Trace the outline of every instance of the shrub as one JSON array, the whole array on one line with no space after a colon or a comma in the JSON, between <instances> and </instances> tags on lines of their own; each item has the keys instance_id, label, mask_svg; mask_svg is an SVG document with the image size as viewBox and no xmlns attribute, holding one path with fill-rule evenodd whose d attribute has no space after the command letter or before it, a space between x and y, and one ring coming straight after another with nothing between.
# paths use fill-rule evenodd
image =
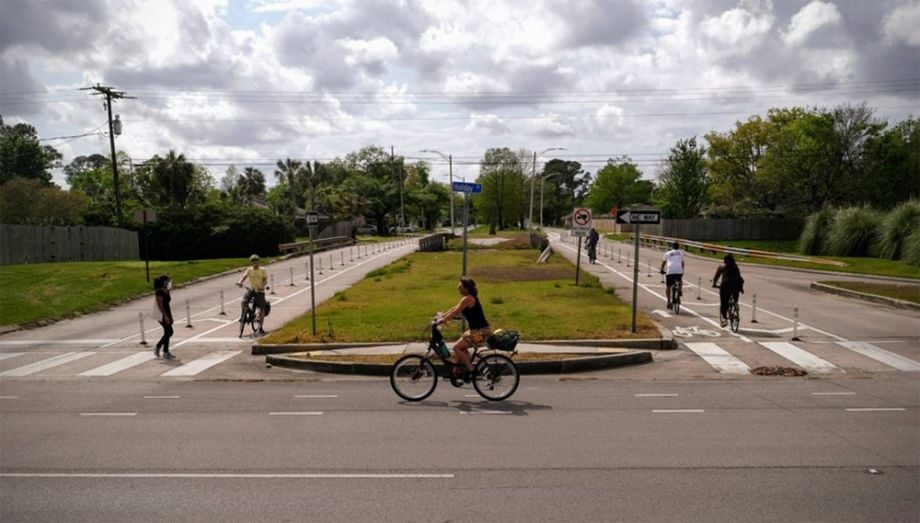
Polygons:
<instances>
[{"instance_id":1,"label":"shrub","mask_svg":"<svg viewBox=\"0 0 920 523\"><path fill-rule=\"evenodd\" d=\"M811 255L817 255L827 253L827 237L834 215L834 210L828 207L824 207L808 217L800 238L798 248L800 253Z\"/></svg>"},{"instance_id":2,"label":"shrub","mask_svg":"<svg viewBox=\"0 0 920 523\"><path fill-rule=\"evenodd\" d=\"M909 235L920 228L920 201L912 200L903 203L888 213L882 222L877 245L877 251L880 257L896 260L901 259L904 253L904 245Z\"/></svg>"},{"instance_id":3,"label":"shrub","mask_svg":"<svg viewBox=\"0 0 920 523\"><path fill-rule=\"evenodd\" d=\"M827 252L832 255L839 256L867 256L877 237L879 226L881 222L881 217L878 213L867 207L851 207L838 210L834 216L827 238Z\"/></svg>"},{"instance_id":4,"label":"shrub","mask_svg":"<svg viewBox=\"0 0 920 523\"><path fill-rule=\"evenodd\" d=\"M920 229L914 229L905 239L901 247L902 249L902 253L901 260L911 265L920 266Z\"/></svg>"}]
</instances>

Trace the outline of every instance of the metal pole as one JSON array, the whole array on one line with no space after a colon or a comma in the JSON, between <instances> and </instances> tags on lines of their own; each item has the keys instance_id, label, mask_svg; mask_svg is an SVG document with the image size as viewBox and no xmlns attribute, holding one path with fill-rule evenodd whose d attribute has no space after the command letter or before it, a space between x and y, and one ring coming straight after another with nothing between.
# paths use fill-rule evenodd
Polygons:
<instances>
[{"instance_id":1,"label":"metal pole","mask_svg":"<svg viewBox=\"0 0 920 523\"><path fill-rule=\"evenodd\" d=\"M309 281L310 279L310 272L309 263L306 261L304 262L305 266L305 281Z\"/></svg>"},{"instance_id":2,"label":"metal pole","mask_svg":"<svg viewBox=\"0 0 920 523\"><path fill-rule=\"evenodd\" d=\"M354 262L354 247L350 247L350 262Z\"/></svg>"},{"instance_id":3,"label":"metal pole","mask_svg":"<svg viewBox=\"0 0 920 523\"><path fill-rule=\"evenodd\" d=\"M330 261L330 271L334 271L334 261L333 256L330 252L330 257L329 255Z\"/></svg>"},{"instance_id":4,"label":"metal pole","mask_svg":"<svg viewBox=\"0 0 920 523\"><path fill-rule=\"evenodd\" d=\"M309 225L309 246L310 268L311 313L312 319L312 335L316 337L316 320L315 307L314 274L313 272L314 260L313 256L314 252L313 245L314 225Z\"/></svg>"},{"instance_id":5,"label":"metal pole","mask_svg":"<svg viewBox=\"0 0 920 523\"><path fill-rule=\"evenodd\" d=\"M468 193L464 192L463 231L463 244L462 267L462 276L466 276L467 272L467 260L468 220Z\"/></svg>"},{"instance_id":6,"label":"metal pole","mask_svg":"<svg viewBox=\"0 0 920 523\"><path fill-rule=\"evenodd\" d=\"M696 299L699 300L701 300L701 277L698 277L697 292L698 290Z\"/></svg>"},{"instance_id":7,"label":"metal pole","mask_svg":"<svg viewBox=\"0 0 920 523\"><path fill-rule=\"evenodd\" d=\"M345 263L344 262L344 251L340 251L340 267L344 267Z\"/></svg>"},{"instance_id":8,"label":"metal pole","mask_svg":"<svg viewBox=\"0 0 920 523\"><path fill-rule=\"evenodd\" d=\"M274 279L274 273L270 274L270 293L271 295L275 295L275 291L274 286L275 288Z\"/></svg>"},{"instance_id":9,"label":"metal pole","mask_svg":"<svg viewBox=\"0 0 920 523\"><path fill-rule=\"evenodd\" d=\"M576 287L579 284L580 266L582 237L578 235L577 246L576 272L575 283Z\"/></svg>"},{"instance_id":10,"label":"metal pole","mask_svg":"<svg viewBox=\"0 0 920 523\"><path fill-rule=\"evenodd\" d=\"M639 261L639 230L640 226L636 224L635 236L634 243L635 263L633 267L633 284L632 301L633 305L632 310L631 332L635 333L637 330L637 293L638 283ZM628 258L627 265L630 263Z\"/></svg>"},{"instance_id":11,"label":"metal pole","mask_svg":"<svg viewBox=\"0 0 920 523\"><path fill-rule=\"evenodd\" d=\"M756 317L757 303L757 295L753 293L752 300L752 312L751 323L757 323Z\"/></svg>"},{"instance_id":12,"label":"metal pole","mask_svg":"<svg viewBox=\"0 0 920 523\"><path fill-rule=\"evenodd\" d=\"M190 304L188 299L185 303L186 307L186 318L187 322L185 326L187 328L193 328L193 327L190 320Z\"/></svg>"},{"instance_id":13,"label":"metal pole","mask_svg":"<svg viewBox=\"0 0 920 523\"><path fill-rule=\"evenodd\" d=\"M289 286L295 286L294 279L294 272L293 267L290 267L289 269L290 277L290 281Z\"/></svg>"},{"instance_id":14,"label":"metal pole","mask_svg":"<svg viewBox=\"0 0 920 523\"><path fill-rule=\"evenodd\" d=\"M795 304L793 311L793 334L792 341L800 341L798 334L798 329L799 307Z\"/></svg>"},{"instance_id":15,"label":"metal pole","mask_svg":"<svg viewBox=\"0 0 920 523\"><path fill-rule=\"evenodd\" d=\"M225 292L221 291L219 292L220 298L220 315L226 315L225 309L224 306L224 293Z\"/></svg>"},{"instance_id":16,"label":"metal pole","mask_svg":"<svg viewBox=\"0 0 920 523\"><path fill-rule=\"evenodd\" d=\"M323 273L323 269L322 258L318 258L319 266L319 274L322 275ZM312 265L312 260L311 263Z\"/></svg>"},{"instance_id":17,"label":"metal pole","mask_svg":"<svg viewBox=\"0 0 920 523\"><path fill-rule=\"evenodd\" d=\"M141 338L140 345L147 345L147 342L145 338L145 329L144 324L143 313L139 312L138 315L140 327L140 332Z\"/></svg>"}]
</instances>

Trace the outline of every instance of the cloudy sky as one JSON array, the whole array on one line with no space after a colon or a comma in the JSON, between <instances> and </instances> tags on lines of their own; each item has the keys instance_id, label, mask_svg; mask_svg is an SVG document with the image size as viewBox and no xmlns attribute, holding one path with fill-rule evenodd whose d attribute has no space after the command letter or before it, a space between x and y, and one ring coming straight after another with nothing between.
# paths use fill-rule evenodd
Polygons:
<instances>
[{"instance_id":1,"label":"cloudy sky","mask_svg":"<svg viewBox=\"0 0 920 523\"><path fill-rule=\"evenodd\" d=\"M653 179L660 161L678 139L731 129L735 122L775 107L868 103L880 118L894 123L920 111L920 0L158 0L0 0L0 113L7 124L23 120L35 126L43 139L105 131L106 119L101 100L80 89L100 82L134 96L114 104L125 126L116 146L138 161L173 149L210 168L218 179L229 164L260 167L271 180L274 162L281 157L328 160L368 145L379 145L411 159L430 157L436 179L447 181L447 162L419 150L430 149L453 155L456 177L476 178L477 161L490 146L536 151L561 147L542 156L578 160L592 173L609 157L628 155ZM48 139L69 161L78 155L109 152L106 136Z\"/></svg>"}]
</instances>

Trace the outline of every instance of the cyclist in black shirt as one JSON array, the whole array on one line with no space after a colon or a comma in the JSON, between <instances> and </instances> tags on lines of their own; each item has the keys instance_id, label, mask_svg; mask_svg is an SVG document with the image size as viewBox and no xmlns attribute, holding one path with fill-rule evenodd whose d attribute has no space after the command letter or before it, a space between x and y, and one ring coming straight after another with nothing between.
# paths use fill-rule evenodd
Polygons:
<instances>
[{"instance_id":1,"label":"cyclist in black shirt","mask_svg":"<svg viewBox=\"0 0 920 523\"><path fill-rule=\"evenodd\" d=\"M459 315L463 316L467 322L469 327L453 347L457 362L463 365L468 373L472 373L473 369L468 349L482 344L491 333L489 324L485 317L481 304L478 298L478 292L475 281L470 278L462 277L458 286L458 290L462 297L458 303L452 308L439 320L439 324L447 322Z\"/></svg>"},{"instance_id":2,"label":"cyclist in black shirt","mask_svg":"<svg viewBox=\"0 0 920 523\"><path fill-rule=\"evenodd\" d=\"M720 312L721 326L725 327L727 323L727 314L729 297L733 295L737 304L739 297L739 293L744 293L743 288L744 280L741 275L740 270L732 254L724 255L723 262L717 269L713 278L713 287L720 287ZM721 276L721 285L719 285L719 280Z\"/></svg>"}]
</instances>

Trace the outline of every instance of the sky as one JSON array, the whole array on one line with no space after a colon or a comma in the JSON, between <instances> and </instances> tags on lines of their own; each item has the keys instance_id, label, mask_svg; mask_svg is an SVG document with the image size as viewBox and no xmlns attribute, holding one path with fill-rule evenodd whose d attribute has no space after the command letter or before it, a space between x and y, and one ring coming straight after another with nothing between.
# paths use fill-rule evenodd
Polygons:
<instances>
[{"instance_id":1,"label":"sky","mask_svg":"<svg viewBox=\"0 0 920 523\"><path fill-rule=\"evenodd\" d=\"M124 126L115 144L137 162L174 150L209 168L218 181L229 165L259 167L274 184L274 162L284 158L326 161L374 144L412 161L428 159L435 181L448 181L448 162L432 150L453 158L453 178L473 181L486 148L506 147L539 153L536 168L553 157L578 161L592 174L610 158L629 156L651 180L677 140L731 130L737 122L775 107L830 107L845 103L870 105L879 119L892 123L920 114L920 0L107 0L0 0L0 113L5 123L26 122L36 127L41 140L62 152L66 164L79 155L109 154L106 114L101 100L83 88L101 83L129 95L113 105ZM64 187L63 173L55 172L55 181Z\"/></svg>"}]
</instances>

